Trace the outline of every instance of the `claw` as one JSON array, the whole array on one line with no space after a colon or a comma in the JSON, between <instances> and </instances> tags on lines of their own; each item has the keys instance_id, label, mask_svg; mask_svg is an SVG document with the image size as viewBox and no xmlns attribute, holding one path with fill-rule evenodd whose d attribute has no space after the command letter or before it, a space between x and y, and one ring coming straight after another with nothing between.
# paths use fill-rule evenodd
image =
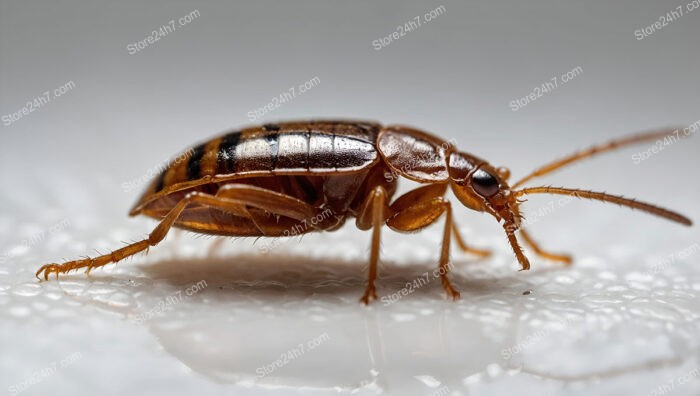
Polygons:
<instances>
[{"instance_id":1,"label":"claw","mask_svg":"<svg viewBox=\"0 0 700 396\"><path fill-rule=\"evenodd\" d=\"M459 300L461 296L460 292L455 289L450 285L449 286L445 286L445 291L447 295L447 297L455 301Z\"/></svg>"},{"instance_id":2,"label":"claw","mask_svg":"<svg viewBox=\"0 0 700 396\"><path fill-rule=\"evenodd\" d=\"M448 293L448 297L449 297L454 301L460 300L461 296L460 292L457 291L453 289L451 293L449 291Z\"/></svg>"},{"instance_id":3,"label":"claw","mask_svg":"<svg viewBox=\"0 0 700 396\"><path fill-rule=\"evenodd\" d=\"M441 279L441 281L442 285L446 293L448 298L450 298L454 301L458 300L461 296L460 292L455 289L452 285L448 278L444 275Z\"/></svg>"},{"instance_id":4,"label":"claw","mask_svg":"<svg viewBox=\"0 0 700 396\"><path fill-rule=\"evenodd\" d=\"M50 264L46 264L39 268L35 275L37 279L41 280L40 275L43 271L43 274L44 280L48 281L48 279L51 273L54 272L56 273L56 277L58 280L58 275L60 271L60 267L58 264L52 263Z\"/></svg>"},{"instance_id":5,"label":"claw","mask_svg":"<svg viewBox=\"0 0 700 396\"><path fill-rule=\"evenodd\" d=\"M378 299L375 288L368 288L363 295L360 300L364 305L369 305L369 303L373 300L374 300Z\"/></svg>"}]
</instances>

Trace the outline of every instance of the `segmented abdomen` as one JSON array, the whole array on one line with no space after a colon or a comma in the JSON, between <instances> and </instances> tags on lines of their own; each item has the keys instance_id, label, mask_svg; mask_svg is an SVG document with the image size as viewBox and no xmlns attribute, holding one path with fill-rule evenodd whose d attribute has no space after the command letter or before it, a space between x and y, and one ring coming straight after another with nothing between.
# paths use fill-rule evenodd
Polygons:
<instances>
[{"instance_id":1,"label":"segmented abdomen","mask_svg":"<svg viewBox=\"0 0 700 396\"><path fill-rule=\"evenodd\" d=\"M180 183L195 181L209 176L219 178L229 175L250 176L301 174L317 175L345 173L356 171L369 167L379 159L375 144L379 128L378 124L359 122L346 122L316 121L269 124L227 134L195 147L185 153L190 153L183 161L175 163L158 176L151 191L156 193L169 186Z\"/></svg>"}]
</instances>

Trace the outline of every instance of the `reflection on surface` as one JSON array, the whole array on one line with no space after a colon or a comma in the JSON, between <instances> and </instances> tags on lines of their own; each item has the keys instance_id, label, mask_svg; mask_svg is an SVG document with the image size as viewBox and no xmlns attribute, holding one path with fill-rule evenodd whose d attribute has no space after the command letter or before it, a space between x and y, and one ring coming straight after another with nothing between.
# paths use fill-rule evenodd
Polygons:
<instances>
[{"instance_id":1,"label":"reflection on surface","mask_svg":"<svg viewBox=\"0 0 700 396\"><path fill-rule=\"evenodd\" d=\"M65 294L66 298L118 312L156 337L166 352L202 376L216 382L254 388L340 390L372 394L387 391L427 395L442 389L458 392L467 388L488 393L493 387L550 380L564 386L615 378L642 371L662 371L694 363L677 358L697 349L698 316L691 310L697 300L694 290L656 291L654 282L666 282L662 277L645 284L630 284L624 280L639 266L627 259L615 273L609 271L610 264L598 259L581 260L573 267L542 266L529 272L515 272L510 261L456 261L451 278L463 295L458 302L447 301L439 281L428 280L390 305L380 298L395 293L435 269L431 260L409 265L383 264L378 289L379 299L366 308L358 302L364 286L364 262L311 258L300 255L240 255L221 258L162 260L147 264L117 267L85 278L80 274L69 276L60 282L40 283L44 292ZM32 281L13 287L16 296L36 295ZM672 273L681 267L666 273L680 284L693 285L697 280L680 278L694 274Z\"/></svg>"},{"instance_id":2,"label":"reflection on surface","mask_svg":"<svg viewBox=\"0 0 700 396\"><path fill-rule=\"evenodd\" d=\"M478 372L499 358L499 342L505 335L481 333L484 320L471 307L446 301L438 280L417 289L390 306L377 299L369 308L357 303L364 286L363 262L332 262L301 257L279 257L275 260L251 256L188 262L169 261L142 267L150 280L168 285L167 289L185 288L204 279L209 285L207 289L183 301L173 309L145 323L167 350L194 370L218 381L231 382L253 382L270 385L309 386L316 388L365 388L390 389L398 386L423 387L427 393L431 389L423 378L427 376L436 379L427 383L432 386L448 383L459 384L461 379ZM399 290L433 267L427 263L423 265L383 267L379 297ZM466 279L456 273L452 279L465 291L463 300L488 298L489 283L494 292L509 285L493 280ZM158 294L150 294L137 304L142 309L157 305ZM327 334L329 340L310 350L308 343L321 334ZM260 369L281 359L283 364L270 373ZM304 353L299 354L299 344L303 346ZM406 372L414 374L407 381ZM282 355L291 355L293 359L285 359Z\"/></svg>"}]
</instances>

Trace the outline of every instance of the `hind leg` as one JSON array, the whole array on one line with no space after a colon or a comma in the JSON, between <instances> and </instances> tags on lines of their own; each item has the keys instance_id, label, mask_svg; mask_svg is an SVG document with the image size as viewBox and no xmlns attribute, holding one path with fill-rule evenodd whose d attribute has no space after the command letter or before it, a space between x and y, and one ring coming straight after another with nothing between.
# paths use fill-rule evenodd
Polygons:
<instances>
[{"instance_id":1,"label":"hind leg","mask_svg":"<svg viewBox=\"0 0 700 396\"><path fill-rule=\"evenodd\" d=\"M88 273L94 268L117 262L125 258L148 249L163 240L170 229L177 221L184 210L191 204L198 204L214 208L239 216L256 221L255 217L245 208L248 206L267 210L273 213L304 222L311 216L319 216L319 211L311 206L292 197L259 188L250 188L234 187L229 190L223 189L215 196L199 192L190 193L177 203L151 232L147 238L116 250L111 253L96 257L70 261L62 264L47 264L41 267L36 273L38 279L42 274L46 281L53 272L57 275L77 269L86 268Z\"/></svg>"},{"instance_id":2,"label":"hind leg","mask_svg":"<svg viewBox=\"0 0 700 396\"><path fill-rule=\"evenodd\" d=\"M273 214L288 217L302 222L305 227L310 226L317 229L323 229L333 225L338 220L328 215L329 209L321 209L299 199L291 196L273 191L260 187L242 184L228 184L221 187L215 196L229 200L234 200L240 202L244 202L247 207L260 209Z\"/></svg>"},{"instance_id":3,"label":"hind leg","mask_svg":"<svg viewBox=\"0 0 700 396\"><path fill-rule=\"evenodd\" d=\"M92 258L87 258L68 262L61 264L52 263L44 265L35 273L38 279L42 274L46 281L51 273L55 273L57 278L60 273L65 273L72 270L83 268L87 268L86 273L94 268L103 266L110 263L116 262L140 252L146 250L151 246L154 246L164 239L170 229L177 220L188 205L194 203L217 208L242 217L249 217L249 215L240 202L215 197L211 195L197 192L194 192L189 194L175 205L153 230L146 239L131 244L107 254Z\"/></svg>"},{"instance_id":4,"label":"hind leg","mask_svg":"<svg viewBox=\"0 0 700 396\"><path fill-rule=\"evenodd\" d=\"M525 229L520 229L520 233L525 243L532 248L535 253L540 256L547 259L563 263L569 266L572 262L572 259L570 255L557 254L548 252L542 249L532 238L529 234Z\"/></svg>"}]
</instances>

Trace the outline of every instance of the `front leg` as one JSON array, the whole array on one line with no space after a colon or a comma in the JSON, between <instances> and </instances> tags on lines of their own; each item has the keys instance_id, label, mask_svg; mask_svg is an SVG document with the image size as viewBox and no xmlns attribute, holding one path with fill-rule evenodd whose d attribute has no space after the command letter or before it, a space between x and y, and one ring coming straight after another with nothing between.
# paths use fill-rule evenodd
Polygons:
<instances>
[{"instance_id":1,"label":"front leg","mask_svg":"<svg viewBox=\"0 0 700 396\"><path fill-rule=\"evenodd\" d=\"M430 185L412 191L399 198L390 207L395 212L387 221L388 226L398 231L407 232L417 231L435 222L445 212L446 218L443 235L439 265L439 270L442 285L448 296L454 300L459 298L460 294L452 285L448 277L451 234L453 226L451 204L443 196L447 185Z\"/></svg>"}]
</instances>

